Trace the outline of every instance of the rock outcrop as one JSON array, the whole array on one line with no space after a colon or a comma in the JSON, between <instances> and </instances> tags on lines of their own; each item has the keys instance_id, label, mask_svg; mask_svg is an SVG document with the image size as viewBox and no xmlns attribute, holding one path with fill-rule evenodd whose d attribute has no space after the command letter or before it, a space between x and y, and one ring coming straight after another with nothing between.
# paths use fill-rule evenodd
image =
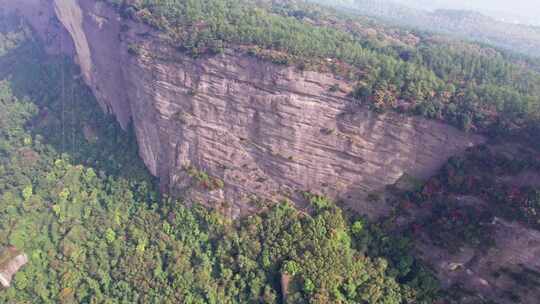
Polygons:
<instances>
[{"instance_id":1,"label":"rock outcrop","mask_svg":"<svg viewBox=\"0 0 540 304\"><path fill-rule=\"evenodd\" d=\"M132 122L139 142L140 154L151 173L161 178L163 186L173 194L214 205L235 216L257 210L263 201L289 198L300 203L300 192L307 191L321 193L337 199L357 210L372 216L384 214L386 207L380 203L369 203L364 199L368 193L379 191L406 175L424 178L435 172L449 157L483 141L482 137L461 132L454 128L437 122L392 113L378 115L349 101L350 84L335 75L299 70L262 61L244 54L228 51L220 55L195 59L178 52L162 40L159 33L143 25L121 19L111 7L93 0L0 0L1 7L32 15L39 9L41 18L56 17L61 25L32 22L42 37L47 32L56 32L58 37L71 36L70 45L48 40L49 49L63 44L61 51L73 54L81 67L82 75L105 110L115 114L124 129Z\"/></svg>"},{"instance_id":2,"label":"rock outcrop","mask_svg":"<svg viewBox=\"0 0 540 304\"><path fill-rule=\"evenodd\" d=\"M28 258L26 254L19 252L16 248L12 247L8 247L0 252L0 287L5 288L10 287L12 279L15 275L22 267L28 263Z\"/></svg>"}]
</instances>

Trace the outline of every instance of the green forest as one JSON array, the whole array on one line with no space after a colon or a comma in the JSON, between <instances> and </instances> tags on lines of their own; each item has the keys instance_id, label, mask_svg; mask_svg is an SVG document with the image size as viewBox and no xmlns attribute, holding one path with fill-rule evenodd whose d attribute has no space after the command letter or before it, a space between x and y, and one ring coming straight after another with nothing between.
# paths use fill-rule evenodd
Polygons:
<instances>
[{"instance_id":1,"label":"green forest","mask_svg":"<svg viewBox=\"0 0 540 304\"><path fill-rule=\"evenodd\" d=\"M156 181L149 177L137 155L134 137L122 131L112 118L104 115L87 88L77 80L77 69L68 58L47 56L22 21L3 18L0 30L0 187L0 246L12 245L28 254L30 262L15 277L11 288L0 292L0 303L282 303L285 296L289 303L431 303L440 294L437 282L429 270L412 256L412 242L405 236L392 236L360 217L348 216L324 197L306 194L312 204L313 214L297 211L289 202L280 202L265 212L234 222L203 206L185 207L182 202L162 196L156 191ZM282 286L282 280L288 282L285 290Z\"/></svg>"}]
</instances>

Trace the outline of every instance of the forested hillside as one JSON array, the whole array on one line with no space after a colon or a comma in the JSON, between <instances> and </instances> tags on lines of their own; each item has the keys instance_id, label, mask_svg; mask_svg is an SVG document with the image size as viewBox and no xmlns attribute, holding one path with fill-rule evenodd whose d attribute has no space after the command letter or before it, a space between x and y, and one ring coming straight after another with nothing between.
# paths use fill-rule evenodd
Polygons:
<instances>
[{"instance_id":1,"label":"forested hillside","mask_svg":"<svg viewBox=\"0 0 540 304\"><path fill-rule=\"evenodd\" d=\"M356 89L350 94L361 103L365 103L380 111L391 109L407 113L445 121L462 129L484 132L503 133L525 129L538 120L540 88L540 75L536 61L511 54L488 46L448 39L428 34L390 28L360 17L327 10L299 1L258 1L256 6L249 0L234 2L219 0L174 2L162 1L128 2L117 0L108 0L114 3L125 17L145 22L165 32L173 45L195 56L209 55L222 52L224 48L247 49L248 53L283 64L295 65L302 69L329 69L356 82ZM137 53L134 45L133 54Z\"/></svg>"},{"instance_id":2,"label":"forested hillside","mask_svg":"<svg viewBox=\"0 0 540 304\"><path fill-rule=\"evenodd\" d=\"M28 254L30 261L15 277L13 287L0 292L1 303L280 303L285 296L290 303L407 303L431 303L438 294L438 284L428 270L411 256L411 241L404 237L392 237L359 217L350 217L324 198L306 193L312 204L313 214L301 213L285 201L263 212L234 223L214 211L197 206L189 209L180 202L160 196L136 155L136 146L132 137L120 130L110 117L104 116L85 86L77 80L77 70L68 58L47 57L20 19L2 19L0 42L0 72L0 246L13 245Z\"/></svg>"},{"instance_id":3,"label":"forested hillside","mask_svg":"<svg viewBox=\"0 0 540 304\"><path fill-rule=\"evenodd\" d=\"M438 4L416 5L411 6L391 0L307 0L310 2L339 7L348 11L355 10L358 14L371 16L399 26L414 28L418 30L440 33L464 39L487 43L509 50L535 57L539 56L537 50L540 43L540 27L506 22L501 21L474 11L454 9L431 9ZM532 22L537 24L537 20Z\"/></svg>"}]
</instances>

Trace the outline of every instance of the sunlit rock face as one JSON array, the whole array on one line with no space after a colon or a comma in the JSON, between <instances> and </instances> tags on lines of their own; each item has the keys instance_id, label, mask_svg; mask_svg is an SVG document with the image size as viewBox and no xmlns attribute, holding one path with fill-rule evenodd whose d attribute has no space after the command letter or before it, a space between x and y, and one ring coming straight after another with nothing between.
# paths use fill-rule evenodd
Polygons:
<instances>
[{"instance_id":1,"label":"sunlit rock face","mask_svg":"<svg viewBox=\"0 0 540 304\"><path fill-rule=\"evenodd\" d=\"M194 59L179 52L165 44L157 32L143 25L121 19L111 7L92 0L20 1L0 0L9 9L17 9L27 15L37 14L34 10L59 20L59 24L33 23L43 38L47 32L57 33L57 39L49 40L48 48L55 50L55 45L62 45L62 52L74 55L81 69L81 74L105 110L113 113L124 128L132 121L139 143L140 155L153 175L160 177L164 191L184 197L188 201L199 201L219 208L234 217L259 210L263 201L275 201L287 198L301 204L303 191L320 193L340 201L358 211L374 217L385 214L387 207L384 203L369 202L365 199L368 193L380 191L406 174L423 179L435 172L449 157L483 141L481 137L461 132L454 128L437 122L390 113L379 115L357 105L347 97L352 85L334 75L301 70L267 62L230 50L216 56ZM58 43L63 35L71 38L68 42Z\"/></svg>"}]
</instances>

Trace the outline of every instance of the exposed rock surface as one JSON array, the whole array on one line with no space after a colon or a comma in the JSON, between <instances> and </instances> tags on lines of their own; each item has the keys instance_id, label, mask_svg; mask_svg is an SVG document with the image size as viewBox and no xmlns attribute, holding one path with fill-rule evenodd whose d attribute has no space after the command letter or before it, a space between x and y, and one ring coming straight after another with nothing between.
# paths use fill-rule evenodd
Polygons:
<instances>
[{"instance_id":1,"label":"exposed rock surface","mask_svg":"<svg viewBox=\"0 0 540 304\"><path fill-rule=\"evenodd\" d=\"M418 257L432 266L444 288L456 288L448 292L460 303L466 304L487 303L509 304L518 303L537 303L540 296L540 231L536 228L533 221L512 221L510 215L506 219L494 216L482 223L482 236L478 238L479 242L465 242L456 247L452 242L449 249L438 240L439 235L421 229L415 230L415 240ZM536 188L540 187L540 172L536 167L532 167L516 175L508 172L496 174L496 180L511 187L531 186ZM464 210L468 207L474 207L477 211L492 214L495 208L502 208L499 204L492 202L482 195L463 195L447 194L455 199L452 203L460 205ZM523 160L522 155L537 155L536 150L528 151L527 147L515 143L490 144L489 149L505 155L508 159ZM432 216L425 206L427 204L422 204L408 215L400 215L414 221L426 215ZM442 228L449 223L445 220L439 218L436 223ZM496 186L494 181L493 187L494 191L504 188L501 184ZM465 219L461 224L465 227L472 227ZM441 232L443 240L445 232Z\"/></svg>"},{"instance_id":2,"label":"exposed rock surface","mask_svg":"<svg viewBox=\"0 0 540 304\"><path fill-rule=\"evenodd\" d=\"M540 291L537 286L540 282L540 232L516 222L510 222L496 218L491 225L493 229L493 237L496 241L495 245L485 250L468 246L462 247L457 253L451 253L440 247L434 246L430 240L417 240L417 246L421 258L432 265L443 286L447 288L460 285L464 291L477 291L469 296L461 299L461 303L480 303L479 298L490 299L493 303L508 304L517 303L515 296L520 298L520 303L537 303L540 296Z\"/></svg>"},{"instance_id":3,"label":"exposed rock surface","mask_svg":"<svg viewBox=\"0 0 540 304\"><path fill-rule=\"evenodd\" d=\"M5 288L10 287L12 279L15 275L24 265L28 263L28 258L26 254L20 252L13 247L8 247L0 252L0 287Z\"/></svg>"},{"instance_id":4,"label":"exposed rock surface","mask_svg":"<svg viewBox=\"0 0 540 304\"><path fill-rule=\"evenodd\" d=\"M367 193L382 190L386 185L395 183L403 174L424 178L436 171L449 157L483 141L481 137L464 133L442 123L392 114L377 115L352 103L347 97L351 85L333 75L297 70L292 67L279 66L240 54L229 52L213 57L194 59L177 52L161 40L158 33L143 25L123 20L109 7L93 0L0 0L1 7L18 10L30 16L41 14L44 19L56 16L63 26L33 22L39 33L56 32L59 38L68 33L73 42L61 50L68 53L73 50L83 76L104 108L115 114L122 126L126 128L131 120L138 138L141 156L151 173L159 177L172 193L181 194L190 199L218 205L234 216L256 210L253 200L290 198L297 201L299 191L315 191L341 200L355 209L374 217L386 211L385 205L363 202ZM342 89L332 92L328 89L336 84ZM54 48L54 42L49 42L49 48Z\"/></svg>"}]
</instances>

